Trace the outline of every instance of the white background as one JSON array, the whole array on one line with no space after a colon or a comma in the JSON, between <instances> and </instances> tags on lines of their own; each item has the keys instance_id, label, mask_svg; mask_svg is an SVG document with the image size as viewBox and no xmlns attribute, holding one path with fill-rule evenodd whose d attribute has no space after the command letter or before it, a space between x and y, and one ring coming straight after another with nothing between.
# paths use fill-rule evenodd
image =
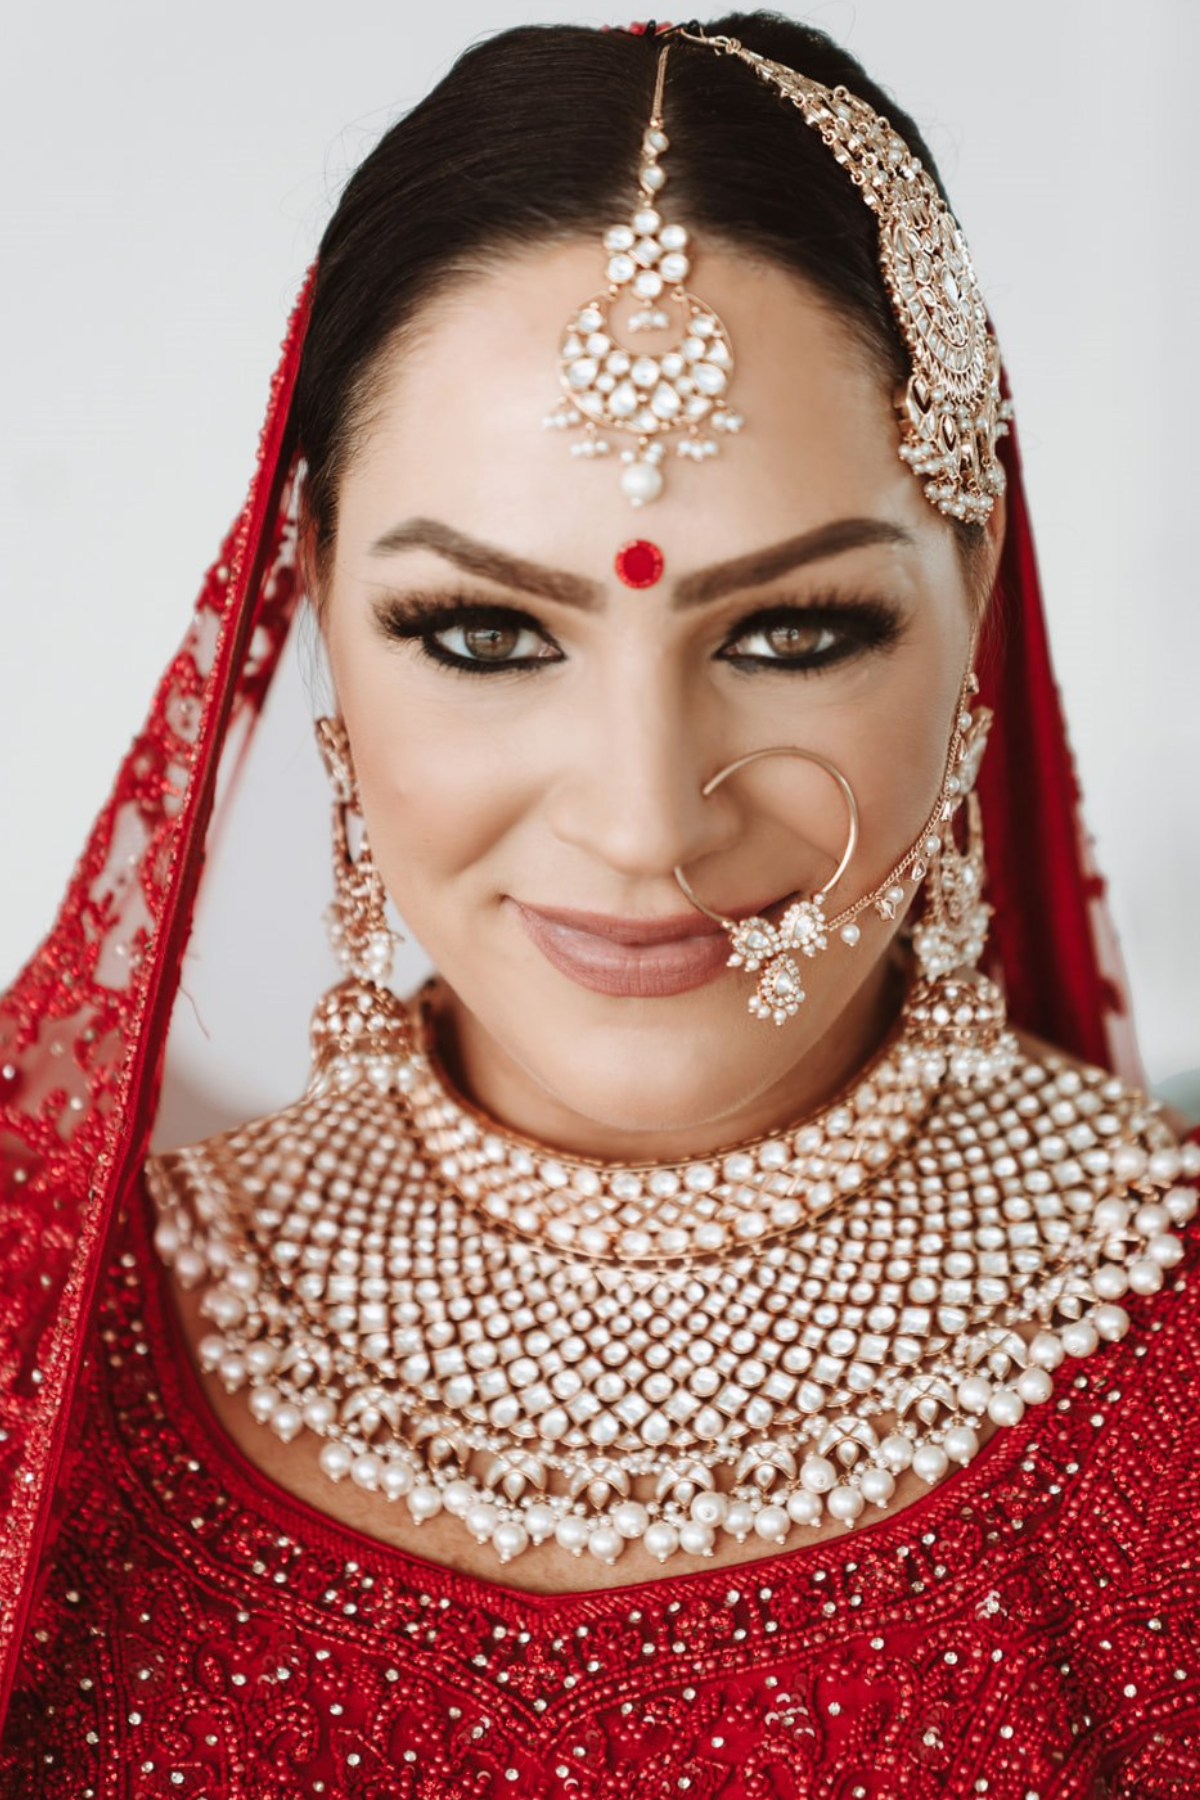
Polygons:
<instances>
[{"instance_id":1,"label":"white background","mask_svg":"<svg viewBox=\"0 0 1200 1800\"><path fill-rule=\"evenodd\" d=\"M626 22L626 16L554 0L501 7L446 0L431 8L368 0L206 0L204 5L4 3L0 107L3 242L0 281L0 982L13 972L47 924L89 823L182 626L201 574L243 495L285 313L344 179L390 121L423 93L472 37L520 21ZM1002 7L949 0L827 0L802 15L843 40L923 124L973 249L1014 383L1055 649L1088 809L1125 951L1148 1071L1156 1083L1200 1066L1200 728L1194 694L1200 657L1195 531L1198 259L1192 190L1194 85L1200 61L1200 7L1187 0L1006 0ZM286 1099L304 1074L307 1007L329 974L318 923L326 892L324 800L306 724L315 705L296 655L288 687L273 702L256 770L283 783L290 804L236 808L200 922L173 1059L180 1132ZM718 8L687 0L685 15L714 18Z\"/></svg>"}]
</instances>

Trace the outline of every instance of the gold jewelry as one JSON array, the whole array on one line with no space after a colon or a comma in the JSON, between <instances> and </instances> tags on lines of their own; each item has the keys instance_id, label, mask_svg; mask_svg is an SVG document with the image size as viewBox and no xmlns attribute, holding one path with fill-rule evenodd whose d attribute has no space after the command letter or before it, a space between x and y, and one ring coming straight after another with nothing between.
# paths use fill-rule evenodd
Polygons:
<instances>
[{"instance_id":1,"label":"gold jewelry","mask_svg":"<svg viewBox=\"0 0 1200 1800\"><path fill-rule=\"evenodd\" d=\"M364 1071L377 1089L385 1090L399 1078L407 1032L400 1003L388 985L397 937L386 917L386 892L372 856L365 826L361 832L357 859L351 854L348 815L361 812L347 734L341 718L322 717L315 720L315 734L333 790L333 850L334 898L327 915L330 940L348 978L323 997L311 1026L315 1087L352 1085Z\"/></svg>"},{"instance_id":2,"label":"gold jewelry","mask_svg":"<svg viewBox=\"0 0 1200 1800\"><path fill-rule=\"evenodd\" d=\"M576 309L566 327L559 346L559 379L564 396L543 423L550 428L584 428L571 453L588 458L610 454L606 430L635 435L637 446L622 453L621 490L636 507L652 501L663 491L665 443L672 433L682 431L675 454L701 460L718 454L718 438L707 433L735 434L744 422L723 400L734 367L730 336L717 314L684 287L690 268L688 231L680 224L664 222L657 203L667 178L659 159L670 143L661 125L667 46L660 51L652 115L643 139L638 194L630 220L604 232L608 288ZM622 341L621 331L661 333L672 325L672 307L681 329L666 350L632 349Z\"/></svg>"},{"instance_id":3,"label":"gold jewelry","mask_svg":"<svg viewBox=\"0 0 1200 1800\"><path fill-rule=\"evenodd\" d=\"M792 1529L887 1506L905 1469L931 1484L975 1455L982 1421L1008 1426L1051 1397L1053 1370L1125 1332L1124 1293L1152 1294L1183 1252L1175 1230L1195 1212L1200 1146L1177 1146L1153 1104L1102 1071L1023 1054L989 1096L959 1090L914 1040L911 1012L850 1090L802 1123L699 1160L621 1167L567 1156L509 1132L462 1101L438 1069L432 984L405 1014L404 1078L389 1094L376 1094L367 1075L310 1093L286 1111L148 1164L158 1251L185 1287L203 1287L201 1362L283 1441L313 1432L323 1474L404 1503L416 1523L445 1510L503 1562L546 1540L610 1564L635 1540L656 1558L712 1554L719 1533L778 1545Z\"/></svg>"},{"instance_id":4,"label":"gold jewelry","mask_svg":"<svg viewBox=\"0 0 1200 1800\"><path fill-rule=\"evenodd\" d=\"M702 796L708 798L728 777L762 758L781 755L802 759L824 770L837 785L848 811L848 832L845 847L832 875L809 898L792 900L777 926L758 915L738 922L712 910L696 895L679 865L673 869L674 878L689 901L709 918L721 924L730 935L732 946L728 967L744 967L749 974L761 970L757 987L748 1003L750 1012L759 1018L772 1018L777 1025L794 1015L805 998L800 973L791 953L795 951L810 959L827 947L826 899L841 880L853 856L858 840L859 825L857 804L851 785L831 761L815 752L791 746L774 746L750 752L727 764L703 785Z\"/></svg>"},{"instance_id":5,"label":"gold jewelry","mask_svg":"<svg viewBox=\"0 0 1200 1800\"><path fill-rule=\"evenodd\" d=\"M1001 397L999 354L965 238L932 178L886 119L843 87L831 90L796 71L748 50L736 38L705 35L701 29L681 28L674 34L741 60L797 107L807 124L816 129L878 218L880 271L911 362L911 373L897 400L902 439L899 455L924 481L925 496L946 516L976 522L987 520L1006 483L996 444L1005 433L1012 408Z\"/></svg>"}]
</instances>

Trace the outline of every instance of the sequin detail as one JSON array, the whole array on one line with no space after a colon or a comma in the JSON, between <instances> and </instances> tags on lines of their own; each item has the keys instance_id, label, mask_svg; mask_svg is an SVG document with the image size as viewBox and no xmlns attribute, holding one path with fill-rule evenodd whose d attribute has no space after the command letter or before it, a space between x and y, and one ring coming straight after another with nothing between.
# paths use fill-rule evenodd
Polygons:
<instances>
[{"instance_id":1,"label":"sequin detail","mask_svg":"<svg viewBox=\"0 0 1200 1800\"><path fill-rule=\"evenodd\" d=\"M1132 1303L1132 1331L1060 1380L1060 1396L928 1497L871 1530L727 1569L595 1593L537 1597L457 1574L356 1535L292 1501L243 1464L196 1403L198 1389L175 1368L143 1216L124 1221L76 1423L63 1525L27 1644L0 1764L0 1795L82 1800L129 1794L205 1800L491 1800L502 1795L588 1800L635 1794L638 1800L929 1800L984 1795L990 1800L1186 1800L1200 1787L1200 1441L1194 1397L1200 1383L1200 1310L1193 1227L1188 1261L1161 1294Z\"/></svg>"}]
</instances>

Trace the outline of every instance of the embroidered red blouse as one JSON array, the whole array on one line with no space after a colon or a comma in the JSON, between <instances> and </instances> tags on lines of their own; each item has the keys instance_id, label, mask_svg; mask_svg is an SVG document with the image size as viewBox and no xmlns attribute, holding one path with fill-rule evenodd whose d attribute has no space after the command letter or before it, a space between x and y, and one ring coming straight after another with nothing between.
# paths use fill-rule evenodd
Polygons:
<instances>
[{"instance_id":1,"label":"embroidered red blouse","mask_svg":"<svg viewBox=\"0 0 1200 1800\"><path fill-rule=\"evenodd\" d=\"M496 1800L505 1795L563 1800L927 1800L987 1795L988 1800L1194 1800L1200 1793L1200 1313L1199 1229L1169 1289L1131 1304L1135 1325L1124 1341L1059 1371L1055 1396L913 1507L842 1540L775 1554L738 1568L562 1597L529 1595L425 1562L334 1524L257 1474L219 1429L187 1360L140 1211L122 1221L77 1420L65 1515L33 1620L0 1758L0 1793L49 1800L174 1796L185 1800Z\"/></svg>"}]
</instances>

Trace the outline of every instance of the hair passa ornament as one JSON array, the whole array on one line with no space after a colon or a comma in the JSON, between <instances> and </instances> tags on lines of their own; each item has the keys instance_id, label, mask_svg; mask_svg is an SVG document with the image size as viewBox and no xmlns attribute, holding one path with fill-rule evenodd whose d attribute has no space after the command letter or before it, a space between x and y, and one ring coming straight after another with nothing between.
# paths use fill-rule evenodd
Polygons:
<instances>
[{"instance_id":1,"label":"hair passa ornament","mask_svg":"<svg viewBox=\"0 0 1200 1800\"><path fill-rule=\"evenodd\" d=\"M719 434L740 431L744 420L723 399L733 371L733 351L728 332L716 313L687 290L689 234L681 224L665 222L657 203L667 178L659 160L670 144L661 124L667 48L660 52L652 115L643 139L638 196L630 219L605 231L607 290L586 301L569 319L558 349L559 379L564 396L544 420L549 428L583 427L583 435L572 444L572 453L587 458L610 454L609 431L636 438L636 445L622 451L621 490L636 507L652 501L663 492L666 441L676 433L676 455L703 460L719 453ZM667 333L675 323L679 327L666 349L629 348L621 333Z\"/></svg>"},{"instance_id":2,"label":"hair passa ornament","mask_svg":"<svg viewBox=\"0 0 1200 1800\"><path fill-rule=\"evenodd\" d=\"M911 362L910 376L896 398L901 430L900 456L924 482L924 494L945 516L977 523L987 520L1006 483L996 444L1005 433L1012 408L1001 397L999 353L965 239L935 182L888 121L842 86L832 90L791 69L751 51L733 37L708 37L697 27L677 27L677 36L742 60L798 109L806 123L818 132L878 219L880 271Z\"/></svg>"}]
</instances>

